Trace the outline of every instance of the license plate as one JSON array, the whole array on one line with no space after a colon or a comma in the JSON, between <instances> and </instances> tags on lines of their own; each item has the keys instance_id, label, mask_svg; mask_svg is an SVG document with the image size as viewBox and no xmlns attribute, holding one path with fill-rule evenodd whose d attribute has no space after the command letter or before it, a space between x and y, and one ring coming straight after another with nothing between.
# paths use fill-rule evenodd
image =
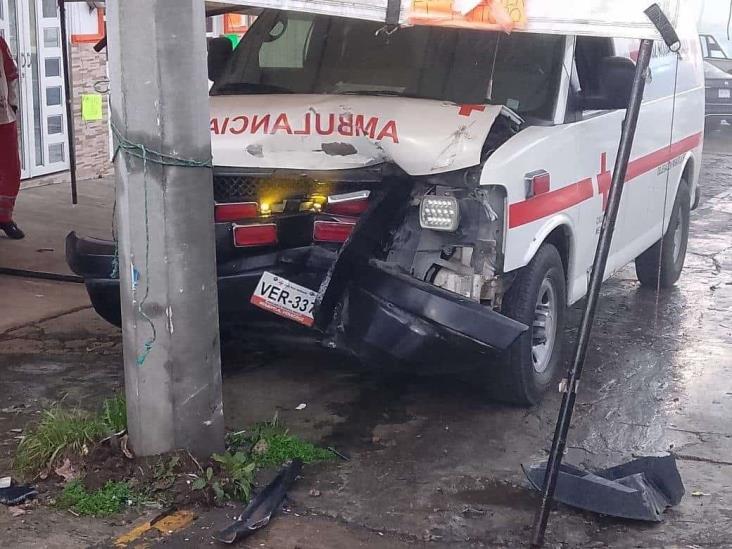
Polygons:
<instances>
[{"instance_id":1,"label":"license plate","mask_svg":"<svg viewBox=\"0 0 732 549\"><path fill-rule=\"evenodd\" d=\"M250 302L256 306L309 327L313 325L314 320L313 313L317 293L311 290L268 272L264 272L257 285L256 289L251 298Z\"/></svg>"},{"instance_id":2,"label":"license plate","mask_svg":"<svg viewBox=\"0 0 732 549\"><path fill-rule=\"evenodd\" d=\"M731 98L732 92L732 90L726 89L720 89L719 92L719 98L727 98L727 99Z\"/></svg>"}]
</instances>

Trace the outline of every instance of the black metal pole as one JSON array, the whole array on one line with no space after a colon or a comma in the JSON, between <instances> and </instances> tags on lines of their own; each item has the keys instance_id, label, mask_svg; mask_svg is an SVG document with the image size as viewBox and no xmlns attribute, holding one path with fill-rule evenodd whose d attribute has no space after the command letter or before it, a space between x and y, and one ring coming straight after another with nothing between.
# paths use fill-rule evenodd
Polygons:
<instances>
[{"instance_id":1,"label":"black metal pole","mask_svg":"<svg viewBox=\"0 0 732 549\"><path fill-rule=\"evenodd\" d=\"M581 377L602 283L615 227L632 147L635 135L646 82L646 78L653 47L653 40L646 39L641 41L633 87L622 130L621 138L609 193L608 204L601 229L590 280L587 299L579 330L572 363L568 373L560 411L548 463L541 505L535 521L531 547L536 548L542 547L555 490L560 466L565 449L575 403L578 384Z\"/></svg>"},{"instance_id":2,"label":"black metal pole","mask_svg":"<svg viewBox=\"0 0 732 549\"><path fill-rule=\"evenodd\" d=\"M75 206L78 202L75 145L73 106L73 93L71 79L71 70L69 60L68 38L67 33L65 0L58 0L58 4L61 33L61 43L65 93L66 115L67 132L68 136L69 163L71 182L72 202Z\"/></svg>"}]
</instances>

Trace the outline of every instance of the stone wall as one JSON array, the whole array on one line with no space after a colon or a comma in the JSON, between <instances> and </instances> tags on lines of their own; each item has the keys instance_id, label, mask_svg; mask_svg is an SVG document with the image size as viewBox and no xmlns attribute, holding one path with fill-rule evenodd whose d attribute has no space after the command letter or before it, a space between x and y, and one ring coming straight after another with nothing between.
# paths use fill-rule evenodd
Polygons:
<instances>
[{"instance_id":1,"label":"stone wall","mask_svg":"<svg viewBox=\"0 0 732 549\"><path fill-rule=\"evenodd\" d=\"M86 179L102 177L113 173L113 167L110 161L109 142L109 113L107 96L103 100L103 120L86 122L82 120L81 111L82 95L98 93L94 87L94 83L107 80L106 63L106 50L99 53L94 51L93 44L87 43L71 44L72 76L74 99L74 115L77 174L78 179ZM103 90L108 86L104 85Z\"/></svg>"}]
</instances>

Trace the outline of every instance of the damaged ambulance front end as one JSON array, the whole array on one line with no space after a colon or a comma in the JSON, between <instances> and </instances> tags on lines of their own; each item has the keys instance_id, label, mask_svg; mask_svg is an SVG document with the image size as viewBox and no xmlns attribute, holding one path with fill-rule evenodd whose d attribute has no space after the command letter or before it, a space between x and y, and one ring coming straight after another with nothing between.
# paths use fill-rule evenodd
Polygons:
<instances>
[{"instance_id":1,"label":"damaged ambulance front end","mask_svg":"<svg viewBox=\"0 0 732 549\"><path fill-rule=\"evenodd\" d=\"M486 367L486 356L507 351L529 327L502 314L502 299L514 276L503 269L507 200L505 187L485 184L484 162L526 125L521 116L541 118L554 104L564 48L563 37L549 37L546 46L558 61L544 88L531 80L543 77L531 63L516 70L517 62L536 50L536 37L430 27L386 29L383 24L332 17L265 10L235 50L218 39L210 44L211 118L221 326L246 330L247 337L273 338L302 324L327 347L343 349L368 362L417 364L422 370ZM70 266L85 279L94 306L106 319L119 324L118 282L113 274L114 244L79 238L72 232L66 246ZM516 89L533 89L534 101L515 101Z\"/></svg>"},{"instance_id":2,"label":"damaged ambulance front end","mask_svg":"<svg viewBox=\"0 0 732 549\"><path fill-rule=\"evenodd\" d=\"M232 221L233 247L263 250L262 246L308 247L307 258L321 267L317 276L300 284L314 292L295 302L280 280L262 279L253 302L278 314L315 327L324 334L327 344L384 360L391 358L422 364L440 354L455 358L461 347L506 349L527 327L499 315L502 286L500 259L506 193L495 187L480 188L481 158L518 131L520 119L505 108L487 105L458 105L451 102L388 97L292 94L279 97L273 112L271 96L217 97L212 100L212 135L216 164L230 166L246 155L247 168L216 171L215 180L218 219ZM221 214L242 207L242 200L249 200L251 216ZM242 189L257 189L251 197L241 195Z\"/></svg>"}]
</instances>

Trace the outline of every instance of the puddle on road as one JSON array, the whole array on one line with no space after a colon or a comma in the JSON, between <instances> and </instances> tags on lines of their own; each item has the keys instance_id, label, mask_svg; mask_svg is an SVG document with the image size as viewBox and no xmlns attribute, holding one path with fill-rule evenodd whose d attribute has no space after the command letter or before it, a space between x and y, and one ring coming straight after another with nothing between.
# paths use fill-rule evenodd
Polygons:
<instances>
[{"instance_id":1,"label":"puddle on road","mask_svg":"<svg viewBox=\"0 0 732 549\"><path fill-rule=\"evenodd\" d=\"M347 448L351 451L370 447L373 432L377 425L384 424L403 424L413 419L404 409L405 404L401 399L406 393L409 385L413 380L411 375L397 373L382 377L375 375L359 378L359 397L350 403L331 403L328 407L329 411L335 415L345 418L322 442L335 447Z\"/></svg>"},{"instance_id":2,"label":"puddle on road","mask_svg":"<svg viewBox=\"0 0 732 549\"><path fill-rule=\"evenodd\" d=\"M40 361L34 361L30 362L25 362L9 366L7 370L21 374L28 374L37 375L61 373L66 371L72 366L69 364L65 364L56 362Z\"/></svg>"},{"instance_id":3,"label":"puddle on road","mask_svg":"<svg viewBox=\"0 0 732 549\"><path fill-rule=\"evenodd\" d=\"M2 379L7 399L3 401L3 406L26 404L42 401L56 401L67 397L72 403L101 400L119 390L123 374L122 368L113 360L106 361L98 357L93 362L85 358L49 357L40 357L24 355L2 357L5 361L2 366Z\"/></svg>"},{"instance_id":4,"label":"puddle on road","mask_svg":"<svg viewBox=\"0 0 732 549\"><path fill-rule=\"evenodd\" d=\"M496 481L491 481L488 485L480 489L471 489L457 492L451 496L460 502L470 505L483 505L498 506L521 510L536 510L539 500L539 495L527 487L522 487Z\"/></svg>"}]
</instances>

